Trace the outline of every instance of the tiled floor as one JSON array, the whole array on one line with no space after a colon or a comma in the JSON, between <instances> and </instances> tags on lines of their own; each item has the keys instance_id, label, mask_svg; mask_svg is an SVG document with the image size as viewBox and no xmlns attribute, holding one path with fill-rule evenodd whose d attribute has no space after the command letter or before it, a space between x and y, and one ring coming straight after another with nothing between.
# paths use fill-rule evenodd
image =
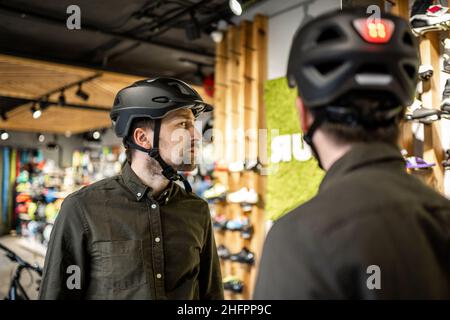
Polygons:
<instances>
[{"instance_id":1,"label":"tiled floor","mask_svg":"<svg viewBox=\"0 0 450 320\"><path fill-rule=\"evenodd\" d=\"M12 250L24 260L31 264L37 263L41 267L43 267L44 261L44 256L40 253L26 248L26 242L21 237L5 236L0 238L0 243ZM3 299L7 294L11 279L17 266L5 256L4 251L0 250L0 299ZM23 270L21 279L21 283L31 299L36 299L38 294L36 280L40 278L36 273L32 272L32 278L29 272Z\"/></svg>"}]
</instances>

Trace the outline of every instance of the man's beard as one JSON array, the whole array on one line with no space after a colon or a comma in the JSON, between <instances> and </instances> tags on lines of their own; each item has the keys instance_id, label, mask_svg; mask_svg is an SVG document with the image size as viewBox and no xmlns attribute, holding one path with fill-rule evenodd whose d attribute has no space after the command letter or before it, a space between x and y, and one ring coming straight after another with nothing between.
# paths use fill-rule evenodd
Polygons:
<instances>
[{"instance_id":1,"label":"man's beard","mask_svg":"<svg viewBox=\"0 0 450 320\"><path fill-rule=\"evenodd\" d=\"M161 175L162 173L162 168L160 164L159 164L157 160L149 156L148 155L147 167L149 171L152 175Z\"/></svg>"},{"instance_id":2,"label":"man's beard","mask_svg":"<svg viewBox=\"0 0 450 320\"><path fill-rule=\"evenodd\" d=\"M173 161L171 159L166 159L166 157L162 155L161 156L164 161L170 165L177 171L191 171L195 169L197 165L196 157L199 153L199 148L190 146L183 149L179 155L177 161ZM153 158L149 156L148 163L148 169L154 174L161 174L162 169L159 163ZM195 153L191 154L191 149L194 148L194 152ZM172 161L167 161L167 160L171 160Z\"/></svg>"}]
</instances>

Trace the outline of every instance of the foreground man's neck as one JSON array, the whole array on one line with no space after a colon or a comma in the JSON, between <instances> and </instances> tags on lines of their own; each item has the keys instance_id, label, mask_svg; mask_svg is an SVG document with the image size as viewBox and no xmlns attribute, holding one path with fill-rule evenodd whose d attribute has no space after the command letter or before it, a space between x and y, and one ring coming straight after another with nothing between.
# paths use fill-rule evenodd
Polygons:
<instances>
[{"instance_id":1,"label":"foreground man's neck","mask_svg":"<svg viewBox=\"0 0 450 320\"><path fill-rule=\"evenodd\" d=\"M317 130L313 138L324 170L328 171L334 163L351 150L352 144L341 144L339 145L335 142L326 136L321 130Z\"/></svg>"},{"instance_id":2,"label":"foreground man's neck","mask_svg":"<svg viewBox=\"0 0 450 320\"><path fill-rule=\"evenodd\" d=\"M131 168L141 181L152 189L152 196L156 197L169 185L169 180L161 174L162 169L158 164L149 169L148 163L141 163L137 161L132 161Z\"/></svg>"}]
</instances>

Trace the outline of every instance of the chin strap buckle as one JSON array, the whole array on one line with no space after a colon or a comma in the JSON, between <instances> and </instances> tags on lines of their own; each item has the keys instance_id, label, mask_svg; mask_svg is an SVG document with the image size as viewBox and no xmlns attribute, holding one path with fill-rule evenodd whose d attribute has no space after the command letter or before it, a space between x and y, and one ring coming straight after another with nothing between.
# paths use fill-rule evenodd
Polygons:
<instances>
[{"instance_id":1,"label":"chin strap buckle","mask_svg":"<svg viewBox=\"0 0 450 320\"><path fill-rule=\"evenodd\" d=\"M171 167L169 166L165 168L164 168L162 172L163 175L168 179L173 181L180 180L181 180L180 175L176 174L178 173Z\"/></svg>"},{"instance_id":2,"label":"chin strap buckle","mask_svg":"<svg viewBox=\"0 0 450 320\"><path fill-rule=\"evenodd\" d=\"M158 156L159 156L159 148L152 148L148 153L150 157L155 158Z\"/></svg>"}]
</instances>

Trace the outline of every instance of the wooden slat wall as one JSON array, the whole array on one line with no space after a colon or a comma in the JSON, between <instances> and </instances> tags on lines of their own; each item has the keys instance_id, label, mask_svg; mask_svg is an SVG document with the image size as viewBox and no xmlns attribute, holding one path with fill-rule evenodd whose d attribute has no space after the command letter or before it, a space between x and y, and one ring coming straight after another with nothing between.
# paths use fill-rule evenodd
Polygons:
<instances>
[{"instance_id":1,"label":"wooden slat wall","mask_svg":"<svg viewBox=\"0 0 450 320\"><path fill-rule=\"evenodd\" d=\"M441 67L439 61L439 55L440 48L439 33L435 32L427 32L420 40L420 51L422 63L433 65L434 73L429 81L428 85L424 85L424 91L422 95L422 102L424 107L429 108L440 109L441 96L440 87L440 73ZM440 164L443 159L443 152L440 137L440 122L434 122L431 124L424 124L424 132L423 155L424 160L428 162L434 162L437 164L432 170L423 172L428 173L425 177L425 181L431 186L437 190L443 193L443 169Z\"/></svg>"},{"instance_id":2,"label":"wooden slat wall","mask_svg":"<svg viewBox=\"0 0 450 320\"><path fill-rule=\"evenodd\" d=\"M45 132L59 133L63 134L67 132L78 133L100 128L109 127L111 123L108 112L113 103L115 95L119 90L140 79L139 77L103 71L101 76L83 85L83 90L90 94L89 101L84 101L74 94L78 87L70 88L65 93L67 103L83 105L105 107L105 112L58 107L54 106L47 109L39 119L33 119L30 110L31 104L24 105L7 113L8 121L0 120L0 129L20 131ZM100 72L95 70L28 59L4 55L0 55L0 95L4 96L33 99L40 97L56 89L81 80ZM203 88L194 86L204 99L211 103L212 99L206 96ZM59 92L50 96L50 101L58 101Z\"/></svg>"},{"instance_id":3,"label":"wooden slat wall","mask_svg":"<svg viewBox=\"0 0 450 320\"><path fill-rule=\"evenodd\" d=\"M258 155L258 145L257 134L251 135L247 130L252 129L265 128L263 97L263 89L266 78L267 53L267 17L257 15L253 22L245 21L238 26L231 27L227 32L223 41L216 46L215 94L214 129L218 131L216 137L224 136L222 143L215 143L215 150L216 160L220 163L227 164L234 161L243 161L247 159L256 159ZM217 215L224 214L228 220L243 216L248 216L255 230L253 237L249 240L242 239L238 232L232 232L228 231L215 233L217 245L223 244L233 253L239 252L244 246L256 254L256 266L249 266L225 261L221 262L223 276L235 275L245 282L244 292L240 294L234 294L226 292L226 299L251 299L257 273L257 266L261 255L264 238L264 206L265 184L264 177L252 172L233 172L219 171L214 174L218 181L228 186L230 192L236 191L243 187L254 188L260 196L260 201L257 206L253 206L251 212L244 213L239 204L221 203L215 205ZM265 144L260 148L266 148Z\"/></svg>"},{"instance_id":4,"label":"wooden slat wall","mask_svg":"<svg viewBox=\"0 0 450 320\"><path fill-rule=\"evenodd\" d=\"M414 153L413 135L411 125L412 124L408 122L403 122L401 129L400 140L400 144L403 149L407 150L409 155L413 155ZM408 0L397 0L394 5L392 9L392 13L400 16L405 19L409 19L409 5Z\"/></svg>"},{"instance_id":5,"label":"wooden slat wall","mask_svg":"<svg viewBox=\"0 0 450 320\"><path fill-rule=\"evenodd\" d=\"M423 155L419 154L414 148L413 141L413 135L410 122L403 125L400 145L407 150L409 155L423 156L424 160L428 162L435 162L437 165L431 170L425 171L410 172L416 175L437 191L444 193L443 179L444 175L443 169L440 164L444 156L440 135L440 122L433 122L431 125L424 124L424 132ZM432 108L439 109L442 95L440 88L440 77L442 68L439 61L440 53L440 47L439 32L428 32L419 38L421 63L432 65L434 73L430 80L423 82L423 94L421 95L423 106L427 108ZM406 19L409 19L409 0L397 0L392 12Z\"/></svg>"}]
</instances>

